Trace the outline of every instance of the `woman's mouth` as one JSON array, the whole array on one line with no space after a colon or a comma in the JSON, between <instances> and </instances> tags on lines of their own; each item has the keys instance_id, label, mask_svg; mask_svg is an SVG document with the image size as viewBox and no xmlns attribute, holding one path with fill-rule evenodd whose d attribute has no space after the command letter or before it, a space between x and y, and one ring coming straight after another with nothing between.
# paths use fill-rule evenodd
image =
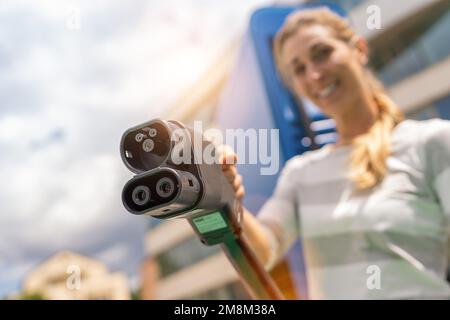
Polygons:
<instances>
[{"instance_id":1,"label":"woman's mouth","mask_svg":"<svg viewBox=\"0 0 450 320\"><path fill-rule=\"evenodd\" d=\"M340 82L341 81L337 80L335 82L325 87L318 92L317 96L321 99L325 99L329 97L336 91L339 86Z\"/></svg>"}]
</instances>

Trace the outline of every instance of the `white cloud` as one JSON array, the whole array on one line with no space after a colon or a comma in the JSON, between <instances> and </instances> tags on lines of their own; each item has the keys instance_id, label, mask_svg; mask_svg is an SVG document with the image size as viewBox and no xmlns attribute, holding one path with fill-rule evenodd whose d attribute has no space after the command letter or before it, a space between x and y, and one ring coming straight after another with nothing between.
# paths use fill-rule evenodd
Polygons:
<instances>
[{"instance_id":1,"label":"white cloud","mask_svg":"<svg viewBox=\"0 0 450 320\"><path fill-rule=\"evenodd\" d=\"M71 249L105 261L111 269L127 271L134 280L143 254L142 246L143 236L148 219L126 213L121 203L120 193L124 182L132 176L121 163L118 150L120 137L125 129L156 116L201 74L218 55L221 49L243 28L251 8L266 1L206 1L202 0L180 1L51 1L1 1L0 8L0 43L5 44L0 50L0 66L5 70L0 77L0 177L0 296L18 286L22 277L32 266L59 250ZM81 9L81 30L71 30L66 27L69 9L74 6Z\"/></svg>"}]
</instances>

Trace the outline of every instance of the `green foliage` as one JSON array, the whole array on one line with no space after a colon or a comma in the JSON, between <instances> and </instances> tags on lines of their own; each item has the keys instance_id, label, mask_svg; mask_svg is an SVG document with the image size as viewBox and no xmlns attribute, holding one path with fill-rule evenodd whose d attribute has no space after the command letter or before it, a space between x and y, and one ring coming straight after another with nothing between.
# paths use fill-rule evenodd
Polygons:
<instances>
[{"instance_id":1,"label":"green foliage","mask_svg":"<svg viewBox=\"0 0 450 320\"><path fill-rule=\"evenodd\" d=\"M131 299L134 300L141 300L141 297L140 290L137 290L131 293Z\"/></svg>"},{"instance_id":2,"label":"green foliage","mask_svg":"<svg viewBox=\"0 0 450 320\"><path fill-rule=\"evenodd\" d=\"M38 292L22 292L18 298L18 299L23 300L45 300L45 299L44 295Z\"/></svg>"}]
</instances>

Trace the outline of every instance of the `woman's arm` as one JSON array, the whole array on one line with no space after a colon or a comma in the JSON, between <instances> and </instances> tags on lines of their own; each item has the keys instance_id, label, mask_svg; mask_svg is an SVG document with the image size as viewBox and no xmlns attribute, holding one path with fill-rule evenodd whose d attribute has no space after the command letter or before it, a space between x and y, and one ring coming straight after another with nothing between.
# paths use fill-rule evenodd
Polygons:
<instances>
[{"instance_id":1,"label":"woman's arm","mask_svg":"<svg viewBox=\"0 0 450 320\"><path fill-rule=\"evenodd\" d=\"M264 266L267 266L272 257L271 258L272 253L270 240L267 231L263 225L258 221L254 215L247 210L248 209L243 208L244 212L243 223L243 231L253 251L257 256L260 260Z\"/></svg>"}]
</instances>

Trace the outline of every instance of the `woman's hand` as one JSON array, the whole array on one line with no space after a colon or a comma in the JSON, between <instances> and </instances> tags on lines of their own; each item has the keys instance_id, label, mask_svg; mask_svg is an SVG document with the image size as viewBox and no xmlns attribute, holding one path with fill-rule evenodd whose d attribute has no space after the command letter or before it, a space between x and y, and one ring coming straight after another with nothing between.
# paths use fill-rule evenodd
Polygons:
<instances>
[{"instance_id":1,"label":"woman's hand","mask_svg":"<svg viewBox=\"0 0 450 320\"><path fill-rule=\"evenodd\" d=\"M242 200L245 195L245 189L244 189L242 176L238 172L236 166L237 161L237 157L236 153L232 149L232 148L226 145L222 145L217 148L219 160L220 165L221 163L223 173L232 187L234 191L235 196L238 200L242 202Z\"/></svg>"},{"instance_id":2,"label":"woman's hand","mask_svg":"<svg viewBox=\"0 0 450 320\"><path fill-rule=\"evenodd\" d=\"M242 215L242 224L243 230L254 252L265 266L269 260L271 253L270 244L265 231L257 219L246 209L242 205L242 200L245 195L245 189L244 189L242 176L238 172L236 167L237 159L237 155L232 149L232 148L226 145L222 145L217 148L219 160L222 166L222 170L228 181L232 187L236 198L240 204L240 211Z\"/></svg>"}]
</instances>

